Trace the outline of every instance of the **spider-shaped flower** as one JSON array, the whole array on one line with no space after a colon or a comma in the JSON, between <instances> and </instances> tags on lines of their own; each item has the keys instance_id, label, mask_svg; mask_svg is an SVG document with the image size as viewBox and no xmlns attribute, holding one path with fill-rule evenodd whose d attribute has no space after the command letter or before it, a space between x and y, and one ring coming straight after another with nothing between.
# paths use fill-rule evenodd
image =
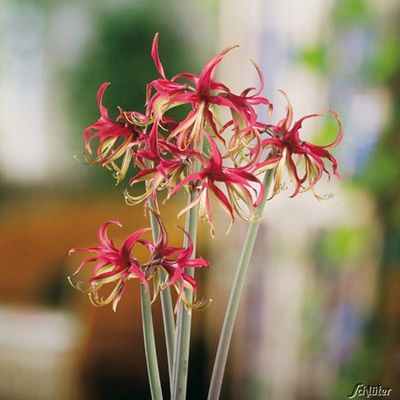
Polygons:
<instances>
[{"instance_id":1,"label":"spider-shaped flower","mask_svg":"<svg viewBox=\"0 0 400 400\"><path fill-rule=\"evenodd\" d=\"M98 233L99 246L95 247L81 248L74 248L70 250L70 254L79 251L86 251L95 255L82 261L74 275L78 273L82 268L88 264L94 263L93 272L89 280L89 286L86 285L79 281L75 285L70 281L73 286L89 294L89 298L94 305L99 306L112 302L114 311L116 310L117 305L126 289L126 284L129 279L138 278L142 284L147 284L146 277L138 260L132 254L132 250L137 243L148 245L148 241L141 238L144 233L150 230L150 228L143 228L133 233L126 238L119 249L115 247L114 243L108 236L108 227L112 224L122 226L119 221L107 221L100 226ZM100 297L99 292L103 285L113 283L116 285L106 298Z\"/></svg>"},{"instance_id":2,"label":"spider-shaped flower","mask_svg":"<svg viewBox=\"0 0 400 400\"><path fill-rule=\"evenodd\" d=\"M158 52L158 33L153 40L152 55L157 70L161 77L150 83L147 88L147 108L149 117L153 118L156 127L163 124L166 112L171 108L185 104L190 104L192 108L188 115L169 133L168 140L176 139L177 146L184 150L193 145L199 151L201 138L207 127L212 135L224 142L220 133L221 129L217 120L213 107L218 106L227 108L232 116L232 121L229 125L233 126L236 132L241 131L245 132L251 129L256 124L257 116L253 106L260 104L271 106L269 100L259 95L262 89L263 81L258 67L256 67L261 79L261 89L252 95L248 94L255 88L247 88L239 95L234 95L227 86L217 81L213 77L217 66L228 52L236 46L225 49L208 61L199 75L188 73L177 74L172 79L167 79Z\"/></svg>"},{"instance_id":3,"label":"spider-shaped flower","mask_svg":"<svg viewBox=\"0 0 400 400\"><path fill-rule=\"evenodd\" d=\"M108 235L108 227L112 224L123 226L117 221L108 221L102 224L98 231L99 247L76 248L70 249L70 254L81 250L95 255L81 262L74 275L78 273L81 269L89 264L93 264L93 271L88 285L81 282L73 283L71 277L69 280L74 287L88 294L92 303L98 307L112 302L114 312L126 289L128 280L135 278L139 279L142 284L148 287L149 282L153 281L154 290L153 295L153 302L157 297L159 291L171 286L175 287L178 294L176 305L183 301L186 307L196 308L204 305L203 301L196 301L197 284L193 277L187 273L187 269L208 267L209 263L201 257L194 258L192 240L188 234L183 230L187 238L187 247L173 247L168 244L168 236L160 218L156 213L159 235L155 242L141 238L151 228L142 228L129 235L118 249ZM144 246L150 254L147 262L141 262L136 258L134 249L137 244ZM98 293L105 284L114 284L113 290L104 298ZM185 288L193 291L195 298L191 301L186 297ZM160 273L161 269L167 273L164 279Z\"/></svg>"},{"instance_id":4,"label":"spider-shaped flower","mask_svg":"<svg viewBox=\"0 0 400 400\"><path fill-rule=\"evenodd\" d=\"M314 187L325 172L330 178L330 174L324 162L325 161L330 162L334 175L339 177L337 169L338 166L336 158L327 150L339 144L343 137L342 125L335 111L329 110L331 114L335 117L339 127L336 139L330 144L324 146L320 146L301 140L299 132L302 126L304 120L321 115L317 114L313 114L305 116L293 123L293 109L285 93L283 92L287 100L286 116L275 125L269 124L265 125L265 132L270 136L262 140L262 148L270 150L266 160L257 163L253 169L254 174L269 169L273 169L274 177L275 182L272 195L273 196L279 192L283 185L283 177L286 170L293 182L294 180L295 189L291 196L292 197L301 192L312 190L315 196L319 199L326 197L320 195L315 192ZM299 170L303 167L303 173Z\"/></svg>"},{"instance_id":5,"label":"spider-shaped flower","mask_svg":"<svg viewBox=\"0 0 400 400\"><path fill-rule=\"evenodd\" d=\"M160 290L170 287L174 287L178 295L175 311L181 300L188 309L202 307L207 303L203 300L197 301L197 285L195 280L192 275L187 271L194 268L209 268L209 262L200 257L195 257L192 239L188 233L183 229L179 227L183 232L186 237L186 247L173 247L169 245L167 232L158 214L155 214L158 225L159 236L157 240L154 244L149 242L145 245L150 249L151 257L145 270L146 278L153 277L154 290L153 295L153 302ZM185 293L185 289L189 289L195 296L190 300ZM166 278L164 281L160 273L162 269L166 274Z\"/></svg>"},{"instance_id":6,"label":"spider-shaped flower","mask_svg":"<svg viewBox=\"0 0 400 400\"><path fill-rule=\"evenodd\" d=\"M178 214L181 215L200 202L200 215L209 223L211 235L214 235L213 211L211 197L215 198L220 206L229 216L232 224L236 215L245 220L251 220L255 218L255 210L261 202L264 196L264 187L260 180L245 167L240 168L228 167L223 166L221 154L214 140L205 132L205 136L209 142L211 154L207 161L203 156L202 160L203 168L198 172L191 173L177 185L172 193L172 195L181 189L185 184L191 184L198 194L192 202ZM216 185L221 182L226 188L227 195Z\"/></svg>"},{"instance_id":7,"label":"spider-shaped flower","mask_svg":"<svg viewBox=\"0 0 400 400\"><path fill-rule=\"evenodd\" d=\"M92 164L97 163L102 165L113 171L117 182L123 180L134 157L136 148L143 140L143 134L139 126L127 119L125 113L119 108L120 113L114 122L110 119L107 108L102 103L104 93L110 82L105 82L100 87L97 94L97 99L100 112L100 117L96 122L85 129L84 133L85 147L88 153L86 157L87 161ZM92 149L93 142L98 139L97 149L94 156ZM122 157L120 165L116 162Z\"/></svg>"},{"instance_id":8,"label":"spider-shaped flower","mask_svg":"<svg viewBox=\"0 0 400 400\"><path fill-rule=\"evenodd\" d=\"M165 201L169 198L179 182L184 178L190 168L194 163L197 158L201 158L200 154L193 150L189 149L183 151L171 143L170 144L161 139L158 143L158 151L159 156L157 162L148 162L145 167L129 180L129 185L134 186L141 182L145 182L146 186L144 193L136 196L131 195L126 189L124 192L126 202L130 205L136 205L145 200L145 209L149 206L151 201L158 212L158 193L164 189L168 192Z\"/></svg>"}]
</instances>

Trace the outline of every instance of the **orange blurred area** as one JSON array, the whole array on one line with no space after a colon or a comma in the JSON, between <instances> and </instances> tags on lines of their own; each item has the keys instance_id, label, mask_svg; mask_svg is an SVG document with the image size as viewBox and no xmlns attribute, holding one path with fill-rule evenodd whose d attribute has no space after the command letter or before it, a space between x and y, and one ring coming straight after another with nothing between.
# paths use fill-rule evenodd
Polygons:
<instances>
[{"instance_id":1,"label":"orange blurred area","mask_svg":"<svg viewBox=\"0 0 400 400\"><path fill-rule=\"evenodd\" d=\"M98 308L92 306L87 296L69 286L65 277L73 274L79 263L87 254L67 256L71 247L96 245L96 231L101 223L111 218L124 223L124 230L117 227L110 229L110 235L117 245L130 232L149 225L141 207L127 207L119 196L101 196L97 198L83 194L63 196L40 196L18 204L9 204L3 208L0 236L0 251L3 265L7 265L0 286L0 318L4 331L0 338L1 358L0 363L8 372L1 375L0 398L43 398L54 399L103 398L109 389L117 390L115 385L122 385L121 395L132 390L144 397L148 396L146 389L147 372L145 363L141 325L140 294L138 282L130 281L127 290L115 314L110 306ZM171 217L165 223L169 229L171 243L179 243L182 239L182 232L175 227L176 204L171 203L162 210ZM161 310L157 302L153 311L155 330L161 340L163 332ZM194 346L200 340L202 319L205 314L199 313L193 328L193 340ZM160 339L159 348L161 360L165 357L165 345ZM160 361L162 377L167 378L166 363ZM38 380L42 382L40 387L49 387L41 392L34 384ZM204 241L199 240L199 251L204 253ZM39 374L38 363L43 363Z\"/></svg>"}]
</instances>

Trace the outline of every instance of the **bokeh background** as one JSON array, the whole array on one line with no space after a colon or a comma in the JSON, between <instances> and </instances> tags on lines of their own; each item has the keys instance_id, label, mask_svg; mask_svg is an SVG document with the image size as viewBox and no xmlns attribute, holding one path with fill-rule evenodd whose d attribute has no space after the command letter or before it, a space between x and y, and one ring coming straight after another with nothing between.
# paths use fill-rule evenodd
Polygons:
<instances>
[{"instance_id":1,"label":"bokeh background","mask_svg":"<svg viewBox=\"0 0 400 400\"><path fill-rule=\"evenodd\" d=\"M400 398L400 53L400 3L396 0L254 0L156 1L2 0L0 10L0 400L116 400L149 398L142 337L138 288L133 282L115 314L110 308L92 308L85 296L69 286L65 278L72 273L79 260L66 256L70 247L92 245L98 225L109 218L122 220L126 233L147 223L140 207L128 207L108 171L79 163L83 153L82 130L98 118L96 91L103 81L111 81L104 103L116 114L117 106L143 111L146 83L157 76L149 53L154 32L160 32L160 52L168 75L183 71L199 72L204 62L220 49L235 43L241 47L228 55L220 67L217 75L238 91L257 82L257 76L248 59L255 59L267 77L264 94L274 102L277 115L283 113L285 104L277 89L284 89L290 97L297 117L334 108L341 116L346 136L335 152L340 162L341 181L322 184L319 191L335 193L331 200L320 202L308 193L289 200L289 191L281 193L268 204L233 340L222 398L236 400L344 400L357 383L381 385L392 388L391 398ZM205 399L224 309L246 225L238 223L227 237L221 227L214 241L208 238L207 229L201 231L199 252L212 261L212 269L199 277L201 293L215 301L206 311L194 313L194 319L188 399ZM305 124L304 137L322 144L333 138L336 128L331 118ZM158 303L154 311L163 383L168 381ZM173 231L176 204L171 203L167 211Z\"/></svg>"}]
</instances>

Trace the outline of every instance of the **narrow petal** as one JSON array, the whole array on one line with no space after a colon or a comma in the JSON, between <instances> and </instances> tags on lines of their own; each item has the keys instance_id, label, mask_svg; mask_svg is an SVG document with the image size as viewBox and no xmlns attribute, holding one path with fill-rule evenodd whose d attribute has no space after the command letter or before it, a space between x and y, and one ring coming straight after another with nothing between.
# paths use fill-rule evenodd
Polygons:
<instances>
[{"instance_id":1,"label":"narrow petal","mask_svg":"<svg viewBox=\"0 0 400 400\"><path fill-rule=\"evenodd\" d=\"M159 56L158 47L158 43L159 33L157 32L154 37L152 45L151 55L153 59L157 70L160 74L162 77L166 79L162 63L161 62Z\"/></svg>"},{"instance_id":2,"label":"narrow petal","mask_svg":"<svg viewBox=\"0 0 400 400\"><path fill-rule=\"evenodd\" d=\"M210 85L210 81L217 65L221 62L226 53L239 46L235 46L229 47L223 50L219 53L213 58L209 61L207 63L204 67L199 78L197 87L197 91L200 96L204 95L207 96L209 95Z\"/></svg>"}]
</instances>

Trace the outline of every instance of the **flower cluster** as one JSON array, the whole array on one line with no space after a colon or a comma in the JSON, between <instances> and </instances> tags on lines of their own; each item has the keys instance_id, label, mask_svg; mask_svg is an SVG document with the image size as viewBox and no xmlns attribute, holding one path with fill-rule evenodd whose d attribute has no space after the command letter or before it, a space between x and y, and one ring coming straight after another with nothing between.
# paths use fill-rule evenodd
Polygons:
<instances>
[{"instance_id":1,"label":"flower cluster","mask_svg":"<svg viewBox=\"0 0 400 400\"><path fill-rule=\"evenodd\" d=\"M262 183L251 170L259 154L250 147L261 146L260 133L264 126L258 122L255 106L263 104L271 109L271 102L260 94L263 84L261 72L257 69L261 79L261 88L253 94L254 88L248 88L238 95L233 93L227 86L213 78L216 68L230 48L224 50L206 64L200 74L182 73L167 79L158 52L158 34L153 40L152 55L159 77L147 85L146 113L120 110L116 121L109 120L107 109L102 105L102 98L109 83L104 83L99 89L97 98L101 115L98 121L86 129L84 137L88 154L88 161L100 164L114 171L117 183L125 178L131 166L140 170L129 179L130 187L145 181L145 191L135 196L125 191L127 204L135 205L145 201L145 207L153 202L158 211L159 192L165 191L165 201L185 187L196 190L198 194L192 203L180 213L187 211L196 204L200 202L201 216L210 224L210 231L214 233L212 197L218 202L233 222L236 216L250 221L264 193ZM178 120L169 116L169 110L186 105L191 108L185 118ZM228 110L230 118L222 123L218 117L218 107ZM97 139L97 151L91 149Z\"/></svg>"},{"instance_id":2,"label":"flower cluster","mask_svg":"<svg viewBox=\"0 0 400 400\"><path fill-rule=\"evenodd\" d=\"M109 223L104 224L99 231L100 247L87 249L97 255L83 263L96 262L95 272L91 280L92 299L98 304L113 301L115 306L124 290L128 279L137 278L145 285L149 279L154 279L155 261L173 254L177 256L175 263L157 263L168 273L169 280L155 288L155 294L164 287L173 285L177 287L180 299L184 297L182 288L186 285L194 289L196 284L183 270L189 266L206 266L205 260L199 259L190 260L191 246L185 249L171 249L165 242L166 234L160 218L160 197L163 203L183 190L191 191L191 202L177 214L184 214L199 204L200 217L209 224L211 234L214 235L213 207L215 202L228 216L231 224L238 218L253 222L257 216L257 209L267 194L260 175L266 171L273 176L272 197L282 189L285 174L289 175L295 186L292 196L310 189L319 198L314 189L323 174L330 175L326 164L331 163L333 173L337 175L337 161L328 150L340 142L342 138L341 125L336 113L332 112L339 125L338 137L328 146L317 146L300 139L299 131L304 120L316 115L308 115L293 123L293 112L289 100L285 117L276 124L268 124L259 120L255 107L263 105L268 116L272 113L272 103L263 95L263 76L257 65L253 63L260 79L260 89L250 87L237 94L224 84L214 78L215 70L224 58L234 47L226 48L205 64L199 75L192 73L180 73L170 78L166 74L158 53L158 33L153 41L151 54L159 76L147 85L145 112L119 110L117 118L113 121L103 103L104 92L110 83L102 84L97 95L100 118L85 130L84 137L87 152L86 159L89 163L99 164L113 171L117 184L127 178L127 184L135 189L123 191L128 205L136 205L143 202L145 210L150 207L157 217L162 233L160 241L152 244L141 238L143 230L130 235L118 251L107 237L106 230ZM150 250L153 262L140 266L130 254L137 242ZM105 283L116 282L113 292L104 301L98 297L97 290ZM189 110L184 118L178 120L171 111L179 106ZM221 121L221 109L227 117Z\"/></svg>"},{"instance_id":3,"label":"flower cluster","mask_svg":"<svg viewBox=\"0 0 400 400\"><path fill-rule=\"evenodd\" d=\"M192 240L184 230L184 234L188 237L188 246L182 248L169 246L167 233L164 226L158 216L157 221L160 233L156 242L143 238L144 234L152 228L142 228L129 235L118 248L114 245L113 240L109 238L108 227L112 224L122 227L120 221L108 221L102 224L98 231L99 247L76 248L70 249L70 254L80 251L92 253L94 255L81 262L74 275L87 265L94 264L93 273L89 280L89 286L80 281L73 283L70 277L71 284L80 290L87 293L92 303L97 306L112 303L115 312L117 305L126 289L127 281L131 279L137 279L146 287L151 280L154 284L153 295L153 302L157 297L159 290L169 287L174 287L178 294L177 305L181 300L189 307L199 307L203 305L204 301L189 301L185 293L185 288L188 288L196 294L197 286L193 277L185 272L189 268L201 268L209 266L208 262L202 258L192 258L193 249ZM150 254L147 261L141 263L135 255L135 250L138 245L144 246ZM114 284L113 288L105 298L100 295L99 291L105 284Z\"/></svg>"}]
</instances>

